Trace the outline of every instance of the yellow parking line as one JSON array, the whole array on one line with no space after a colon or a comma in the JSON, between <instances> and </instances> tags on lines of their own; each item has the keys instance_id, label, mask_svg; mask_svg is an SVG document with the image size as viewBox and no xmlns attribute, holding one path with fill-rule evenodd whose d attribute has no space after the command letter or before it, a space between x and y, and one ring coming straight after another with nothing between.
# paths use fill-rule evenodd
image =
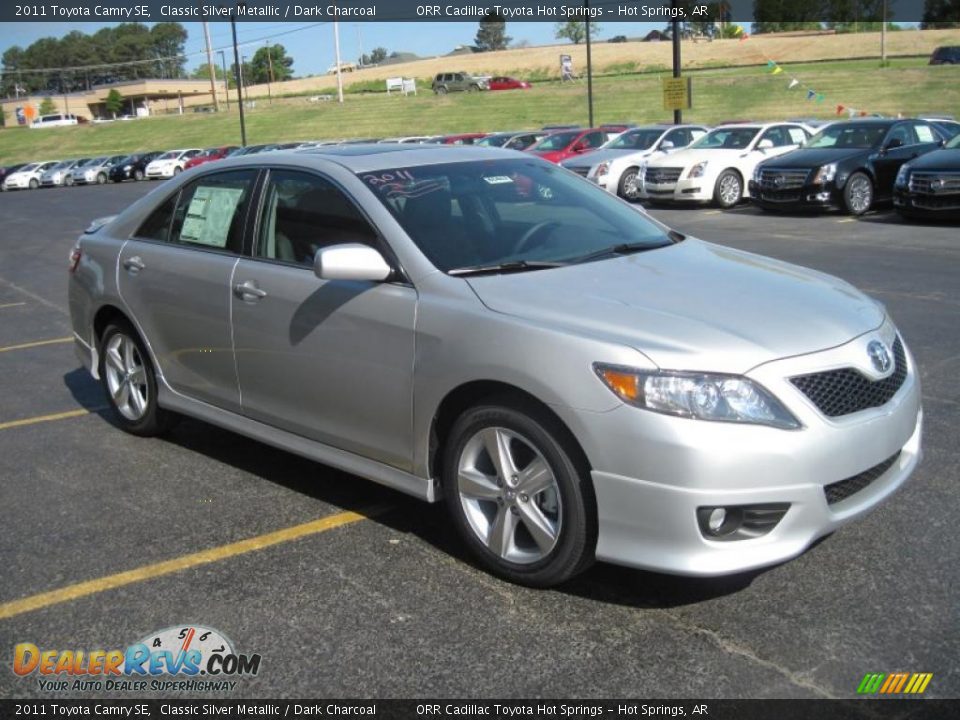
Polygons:
<instances>
[{"instance_id":1,"label":"yellow parking line","mask_svg":"<svg viewBox=\"0 0 960 720\"><path fill-rule=\"evenodd\" d=\"M0 353L48 345L69 343L67 342L73 342L74 338L70 337L58 338L31 342L8 346L4 347L0 347Z\"/></svg>"},{"instance_id":2,"label":"yellow parking line","mask_svg":"<svg viewBox=\"0 0 960 720\"><path fill-rule=\"evenodd\" d=\"M32 425L41 423L68 419L83 416L95 411L101 410L106 408L96 408L92 410L81 409L46 415L5 422L0 423L0 431L8 429Z\"/></svg>"},{"instance_id":3,"label":"yellow parking line","mask_svg":"<svg viewBox=\"0 0 960 720\"><path fill-rule=\"evenodd\" d=\"M360 512L347 511L276 531L149 565L83 582L9 602L0 605L0 619L4 619L110 590L244 554L351 524L385 512L388 508L380 506Z\"/></svg>"},{"instance_id":4,"label":"yellow parking line","mask_svg":"<svg viewBox=\"0 0 960 720\"><path fill-rule=\"evenodd\" d=\"M0 309L4 309L13 307L17 307L26 305L26 302L16 302L12 303L0 304Z\"/></svg>"},{"instance_id":5,"label":"yellow parking line","mask_svg":"<svg viewBox=\"0 0 960 720\"><path fill-rule=\"evenodd\" d=\"M836 222L841 223L848 223L857 222L857 218L840 218L842 219L837 219Z\"/></svg>"}]
</instances>

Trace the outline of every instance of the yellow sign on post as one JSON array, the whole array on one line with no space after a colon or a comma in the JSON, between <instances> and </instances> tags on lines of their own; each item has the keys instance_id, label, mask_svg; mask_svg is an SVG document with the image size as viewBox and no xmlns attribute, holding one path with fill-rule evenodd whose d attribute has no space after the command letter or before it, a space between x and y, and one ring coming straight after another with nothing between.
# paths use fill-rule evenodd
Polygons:
<instances>
[{"instance_id":1,"label":"yellow sign on post","mask_svg":"<svg viewBox=\"0 0 960 720\"><path fill-rule=\"evenodd\" d=\"M666 77L662 79L663 107L664 110L680 110L690 108L690 103L688 78L682 78Z\"/></svg>"}]
</instances>

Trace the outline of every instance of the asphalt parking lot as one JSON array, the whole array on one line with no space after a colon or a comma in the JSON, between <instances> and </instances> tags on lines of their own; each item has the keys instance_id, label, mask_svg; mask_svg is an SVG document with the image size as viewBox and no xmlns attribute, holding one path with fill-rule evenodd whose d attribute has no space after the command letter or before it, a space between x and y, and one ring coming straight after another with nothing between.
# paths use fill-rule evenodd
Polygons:
<instances>
[{"instance_id":1,"label":"asphalt parking lot","mask_svg":"<svg viewBox=\"0 0 960 720\"><path fill-rule=\"evenodd\" d=\"M78 232L94 217L115 213L157 185L147 183L1 194L0 207L0 509L0 697L49 697L32 678L14 676L8 661L17 642L53 649L121 648L162 628L191 624L220 629L241 652L263 655L259 675L240 681L235 697L686 697L852 697L865 672L932 672L928 697L960 697L958 664L960 519L960 233L957 226L906 225L885 211L858 220L838 215L770 218L746 206L727 212L705 209L652 210L653 214L683 232L837 274L886 303L921 366L925 411L925 460L906 488L867 518L834 534L791 563L751 575L715 580L690 580L601 565L559 590L536 591L515 587L476 569L466 558L440 506L427 506L383 488L195 421L183 421L166 440L137 439L111 426L98 385L78 367L73 351L65 291L68 253ZM263 536L263 548L237 542ZM111 577L143 567L137 576Z\"/></svg>"}]
</instances>

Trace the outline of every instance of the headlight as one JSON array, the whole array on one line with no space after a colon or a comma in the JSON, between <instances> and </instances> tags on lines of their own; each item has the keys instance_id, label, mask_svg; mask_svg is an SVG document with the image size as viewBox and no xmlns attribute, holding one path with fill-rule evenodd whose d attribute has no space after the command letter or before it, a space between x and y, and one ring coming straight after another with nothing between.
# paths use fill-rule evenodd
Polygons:
<instances>
[{"instance_id":1,"label":"headlight","mask_svg":"<svg viewBox=\"0 0 960 720\"><path fill-rule=\"evenodd\" d=\"M599 164L596 169L595 176L599 177L609 174L610 161L604 161Z\"/></svg>"},{"instance_id":2,"label":"headlight","mask_svg":"<svg viewBox=\"0 0 960 720\"><path fill-rule=\"evenodd\" d=\"M688 173L688 178L695 178L703 176L705 169L707 166L707 161L701 161L693 166Z\"/></svg>"},{"instance_id":3,"label":"headlight","mask_svg":"<svg viewBox=\"0 0 960 720\"><path fill-rule=\"evenodd\" d=\"M905 163L899 170L895 181L895 185L900 186L906 186L909 180L909 176L911 169L909 163Z\"/></svg>"},{"instance_id":4,"label":"headlight","mask_svg":"<svg viewBox=\"0 0 960 720\"><path fill-rule=\"evenodd\" d=\"M129 172L134 167L131 165L124 165L123 168L123 170Z\"/></svg>"},{"instance_id":5,"label":"headlight","mask_svg":"<svg viewBox=\"0 0 960 720\"><path fill-rule=\"evenodd\" d=\"M760 184L761 178L762 164L758 164L755 168L752 175L752 179L755 184Z\"/></svg>"},{"instance_id":6,"label":"headlight","mask_svg":"<svg viewBox=\"0 0 960 720\"><path fill-rule=\"evenodd\" d=\"M836 163L831 163L820 167L820 168L815 175L813 180L813 184L822 184L835 180L837 169Z\"/></svg>"},{"instance_id":7,"label":"headlight","mask_svg":"<svg viewBox=\"0 0 960 720\"><path fill-rule=\"evenodd\" d=\"M593 368L606 386L623 401L634 406L660 413L695 419L764 425L785 429L797 429L801 425L777 399L760 385L742 376L671 372L652 372L596 363Z\"/></svg>"}]
</instances>

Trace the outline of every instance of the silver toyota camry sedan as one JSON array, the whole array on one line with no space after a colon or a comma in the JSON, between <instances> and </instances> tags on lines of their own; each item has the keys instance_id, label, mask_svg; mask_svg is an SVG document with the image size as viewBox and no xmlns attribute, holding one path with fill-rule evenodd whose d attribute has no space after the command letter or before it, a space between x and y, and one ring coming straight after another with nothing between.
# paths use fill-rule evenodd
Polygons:
<instances>
[{"instance_id":1,"label":"silver toyota camry sedan","mask_svg":"<svg viewBox=\"0 0 960 720\"><path fill-rule=\"evenodd\" d=\"M845 282L821 273L684 236L574 174L539 159L497 149L357 145L229 159L178 175L115 217L95 221L77 241L70 263L69 304L79 358L101 382L120 426L143 437L161 434L180 415L191 416L431 501L443 501L466 544L486 568L515 582L546 587L570 578L596 560L696 577L727 574L774 564L798 555L819 538L870 511L904 484L919 462L922 417L919 379L913 358L884 307Z\"/></svg>"}]
</instances>

